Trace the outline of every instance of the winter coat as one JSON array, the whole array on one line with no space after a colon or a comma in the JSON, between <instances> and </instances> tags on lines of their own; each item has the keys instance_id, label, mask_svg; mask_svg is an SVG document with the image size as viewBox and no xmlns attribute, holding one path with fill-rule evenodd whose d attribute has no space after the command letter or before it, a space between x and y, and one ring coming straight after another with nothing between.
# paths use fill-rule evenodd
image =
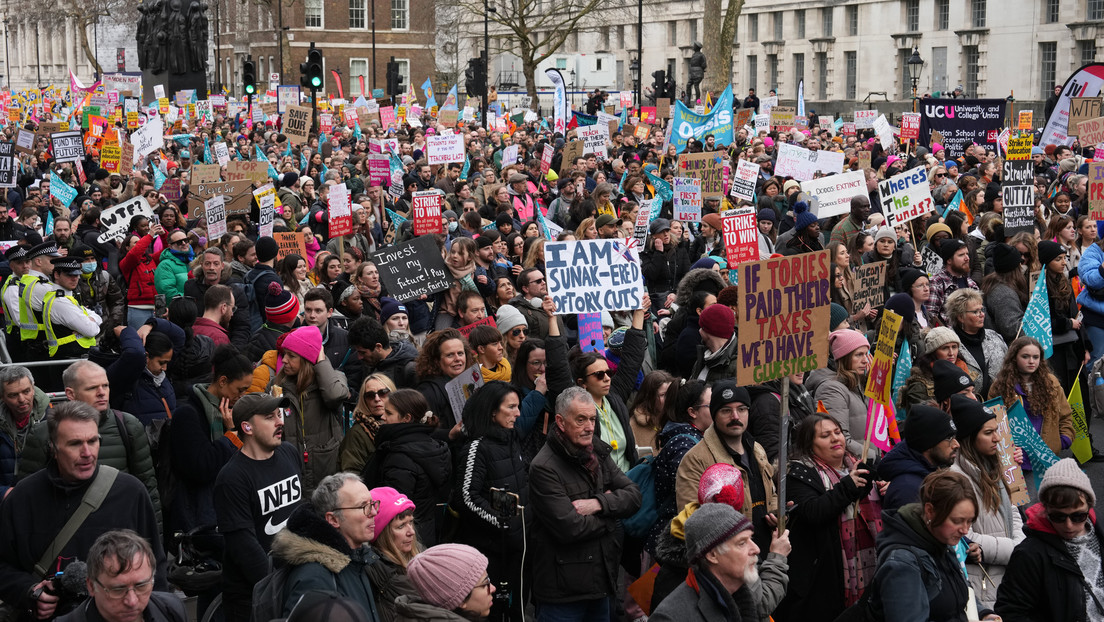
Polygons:
<instances>
[{"instance_id":1,"label":"winter coat","mask_svg":"<svg viewBox=\"0 0 1104 622\"><path fill-rule=\"evenodd\" d=\"M985 572L976 564L971 563L967 565L968 576L976 598L987 607L993 607L997 597L997 590L1001 583L1014 548L1026 538L1020 511L1012 505L1005 485L999 485L1000 497L1000 506L995 510L985 508L980 488L978 468L959 453L956 463L949 468L967 475L972 484L979 503L979 513L967 537L981 547L983 553L982 562Z\"/></svg>"},{"instance_id":2,"label":"winter coat","mask_svg":"<svg viewBox=\"0 0 1104 622\"><path fill-rule=\"evenodd\" d=\"M788 464L787 486L788 500L794 501L794 506L788 513L791 541L794 546L788 559L790 581L785 598L773 615L778 622L818 619L833 620L845 609L845 595L842 545L840 539L840 517L847 508L869 494L870 486L858 488L851 477L845 476L830 490L825 488L821 476L815 467L805 461L793 461Z\"/></svg>"},{"instance_id":3,"label":"winter coat","mask_svg":"<svg viewBox=\"0 0 1104 622\"><path fill-rule=\"evenodd\" d=\"M676 344L684 328L691 318L695 316L694 309L689 308L691 298L695 291L702 290L714 291L718 292L727 285L718 272L703 268L698 268L689 271L678 283L674 305L676 309L671 319L665 324L663 336L663 343L658 353L658 367L677 374L680 369L676 363ZM695 349L690 355L697 354Z\"/></svg>"},{"instance_id":4,"label":"winter coat","mask_svg":"<svg viewBox=\"0 0 1104 622\"><path fill-rule=\"evenodd\" d=\"M681 246L674 246L661 252L654 249L646 250L640 253L641 271L650 294L666 294L674 291L683 277L689 272L691 263L686 248ZM656 303L663 304L658 299Z\"/></svg>"},{"instance_id":5,"label":"winter coat","mask_svg":"<svg viewBox=\"0 0 1104 622\"><path fill-rule=\"evenodd\" d=\"M259 329L252 334L249 344L244 352L249 359L255 363L261 360L267 352L276 350L276 343L281 335L291 330L291 327L277 324L264 323Z\"/></svg>"},{"instance_id":6,"label":"winter coat","mask_svg":"<svg viewBox=\"0 0 1104 622\"><path fill-rule=\"evenodd\" d=\"M311 503L304 501L296 509L288 520L286 528L277 533L272 542L271 555L277 565L289 566L290 570L285 583L283 614L285 618L306 593L322 591L335 592L359 604L372 622L378 622L379 618L372 586L366 569L380 562L379 555L366 543L355 549L351 548L343 535L323 518Z\"/></svg>"},{"instance_id":7,"label":"winter coat","mask_svg":"<svg viewBox=\"0 0 1104 622\"><path fill-rule=\"evenodd\" d=\"M153 305L157 290L155 284L155 274L158 263L150 248L155 238L150 235L146 235L138 241L135 245L120 261L120 270L127 284L127 291L126 300L129 305Z\"/></svg>"},{"instance_id":8,"label":"winter coat","mask_svg":"<svg viewBox=\"0 0 1104 622\"><path fill-rule=\"evenodd\" d=\"M396 618L396 599L403 597L418 597L417 590L409 578L405 568L393 562L379 551L377 547L373 549L379 557L379 561L366 568L369 580L374 590L377 608L381 622L393 622Z\"/></svg>"},{"instance_id":9,"label":"winter coat","mask_svg":"<svg viewBox=\"0 0 1104 622\"><path fill-rule=\"evenodd\" d=\"M1078 274L1083 287L1081 291L1077 296L1077 303L1081 305L1087 325L1099 327L1104 327L1104 297L1099 299L1093 297L1092 292L1104 289L1104 273L1101 269L1104 261L1104 253L1099 244L1092 244L1084 250L1078 265Z\"/></svg>"},{"instance_id":10,"label":"winter coat","mask_svg":"<svg viewBox=\"0 0 1104 622\"><path fill-rule=\"evenodd\" d=\"M899 410L906 413L915 405L935 401L934 392L934 381L930 367L922 369L918 366L913 366L907 380L899 392L897 402ZM976 372L968 367L962 358L958 358L955 364L967 374L976 387L981 381L980 373Z\"/></svg>"},{"instance_id":11,"label":"winter coat","mask_svg":"<svg viewBox=\"0 0 1104 622\"><path fill-rule=\"evenodd\" d=\"M815 397L840 423L841 428L847 440L847 450L853 455L862 456L867 420L867 399L860 394L848 389L835 375L824 380L815 390ZM870 455L875 458L881 456L881 451L872 445L869 449Z\"/></svg>"},{"instance_id":12,"label":"winter coat","mask_svg":"<svg viewBox=\"0 0 1104 622\"><path fill-rule=\"evenodd\" d=\"M209 392L207 384L197 384L192 387L188 395L174 412L168 446L173 473L177 480L174 497L171 501L172 528L176 531L187 531L196 527L216 524L213 493L216 476L237 451L234 432L225 430L219 410L217 398Z\"/></svg>"},{"instance_id":13,"label":"winter coat","mask_svg":"<svg viewBox=\"0 0 1104 622\"><path fill-rule=\"evenodd\" d=\"M211 362L215 349L214 342L208 337L192 333L192 337L186 341L184 347L178 350L174 350L174 355L168 369L168 375L171 379L178 399L183 399L194 384L199 383L210 382L212 371Z\"/></svg>"},{"instance_id":14,"label":"winter coat","mask_svg":"<svg viewBox=\"0 0 1104 622\"><path fill-rule=\"evenodd\" d=\"M249 303L245 288L241 283L232 282L227 284L226 280L230 275L231 271L228 266L223 272L223 276L220 284L230 287L234 296L235 308L225 331L231 343L241 351L249 345L251 329ZM203 314L203 302L206 292L210 287L205 281L205 277L201 270L199 273L185 284L184 289L185 295L195 299L199 313Z\"/></svg>"},{"instance_id":15,"label":"winter coat","mask_svg":"<svg viewBox=\"0 0 1104 622\"><path fill-rule=\"evenodd\" d=\"M29 417L30 421L22 430L16 428L9 410L4 403L0 401L0 500L6 495L9 488L15 485L16 479L17 463L25 445L28 436L34 425L45 420L45 415L50 406L50 398L39 388L35 386L32 410Z\"/></svg>"},{"instance_id":16,"label":"winter coat","mask_svg":"<svg viewBox=\"0 0 1104 622\"><path fill-rule=\"evenodd\" d=\"M1006 342L997 332L990 329L984 329L981 346L985 359L985 364L990 385L997 376L1003 363L1008 347ZM975 392L983 395L988 393L989 386L981 386L984 382L982 374L983 370L978 362L965 343L964 341L960 346L958 355L966 364L971 377L975 377L975 373L979 379L975 383ZM961 335L961 331L955 330Z\"/></svg>"},{"instance_id":17,"label":"winter coat","mask_svg":"<svg viewBox=\"0 0 1104 622\"><path fill-rule=\"evenodd\" d=\"M694 583L690 584L690 579L680 585L663 600L648 619L657 622L710 622L721 620L732 622L759 620L754 598L748 586L742 586L735 594L729 594L702 564L694 567Z\"/></svg>"},{"instance_id":18,"label":"winter coat","mask_svg":"<svg viewBox=\"0 0 1104 622\"><path fill-rule=\"evenodd\" d=\"M996 612L1007 622L1042 622L1057 621L1084 622L1089 619L1086 613L1085 578L1077 560L1070 553L1065 541L1053 529L1042 504L1036 504L1026 509L1027 521L1023 529L1026 537L1013 551L997 594ZM1091 512L1090 517L1093 532L1104 550L1104 535L1096 519L1095 512Z\"/></svg>"},{"instance_id":19,"label":"winter coat","mask_svg":"<svg viewBox=\"0 0 1104 622\"><path fill-rule=\"evenodd\" d=\"M414 361L417 357L418 351L414 345L407 341L391 342L392 351L387 357L379 361L373 369L364 368L363 377L366 378L374 373L382 373L388 376L395 384L397 388L412 388L417 385L417 378L414 369Z\"/></svg>"},{"instance_id":20,"label":"winter coat","mask_svg":"<svg viewBox=\"0 0 1104 622\"><path fill-rule=\"evenodd\" d=\"M987 323L991 323L1007 343L1015 339L1023 322L1024 306L1016 292L1010 287L1004 284L997 284L984 297L987 316Z\"/></svg>"},{"instance_id":21,"label":"winter coat","mask_svg":"<svg viewBox=\"0 0 1104 622\"><path fill-rule=\"evenodd\" d=\"M257 263L245 277L245 283L253 283L254 287L254 295L256 306L256 310L260 317L261 322L266 321L265 309L267 305L267 301L269 294L269 287L271 283L278 283L281 289L284 287L282 281L273 268L265 264ZM251 316L251 326L255 326L254 321ZM250 315L252 316L254 310L250 308Z\"/></svg>"},{"instance_id":22,"label":"winter coat","mask_svg":"<svg viewBox=\"0 0 1104 622\"><path fill-rule=\"evenodd\" d=\"M713 354L709 354L704 344L698 346L694 363L688 379L701 379L710 384L723 379L730 379L735 377L737 370L743 367L739 357L738 334L730 338L720 350Z\"/></svg>"},{"instance_id":23,"label":"winter coat","mask_svg":"<svg viewBox=\"0 0 1104 622\"><path fill-rule=\"evenodd\" d=\"M344 434L342 404L350 396L345 377L341 372L335 371L327 359L314 363L315 382L302 392L297 389L295 378L289 377L281 383L284 395L291 397L292 407L285 420L283 440L296 446L300 454L305 456L302 476L305 496L310 494L323 478L338 471L339 446Z\"/></svg>"},{"instance_id":24,"label":"winter coat","mask_svg":"<svg viewBox=\"0 0 1104 622\"><path fill-rule=\"evenodd\" d=\"M451 611L426 603L418 596L404 596L398 597L395 601L395 622L469 622L469 619Z\"/></svg>"},{"instance_id":25,"label":"winter coat","mask_svg":"<svg viewBox=\"0 0 1104 622\"><path fill-rule=\"evenodd\" d=\"M112 406L135 415L144 425L149 426L156 420L170 418L177 405L176 395L172 382L166 377L159 387L146 367L147 355L141 338L134 329L128 327L123 329L119 335L122 351L119 357L106 370L112 389L110 402ZM155 319L157 331L166 334L171 339L174 351L182 350L184 341L184 331L174 324L165 320Z\"/></svg>"},{"instance_id":26,"label":"winter coat","mask_svg":"<svg viewBox=\"0 0 1104 622\"><path fill-rule=\"evenodd\" d=\"M155 285L157 293L165 295L166 305L179 296L183 296L185 285L188 279L188 265L182 260L175 256L171 250L166 248L161 253L159 262L155 272Z\"/></svg>"},{"instance_id":27,"label":"winter coat","mask_svg":"<svg viewBox=\"0 0 1104 622\"><path fill-rule=\"evenodd\" d=\"M1065 449L1062 439L1063 435L1072 442L1075 437L1075 433L1072 420L1072 412L1068 402L1059 398L1050 404L1033 403L1030 395L1024 398L1033 416L1042 416L1042 422L1039 434L1042 439L1056 455ZM1044 377L1051 386L1052 395L1061 395L1065 394L1056 377L1049 372ZM1010 407L1016 400L1017 395L1005 396L997 394L995 390L990 390L990 399L1000 398L1004 399L1006 407Z\"/></svg>"},{"instance_id":28,"label":"winter coat","mask_svg":"<svg viewBox=\"0 0 1104 622\"><path fill-rule=\"evenodd\" d=\"M142 619L151 622L187 622L189 618L183 604L183 600L173 593L155 591L150 594L150 598ZM56 622L85 622L101 620L102 618L95 606L94 599L90 598L71 612L63 616L56 618Z\"/></svg>"},{"instance_id":29,"label":"winter coat","mask_svg":"<svg viewBox=\"0 0 1104 622\"><path fill-rule=\"evenodd\" d=\"M419 423L398 423L382 425L376 435L376 451L364 468L362 478L370 488L385 486L391 487L408 496L415 505L415 526L420 541L427 547L437 543L436 504L447 501L452 477L452 462L448 447L444 442L431 438L435 428Z\"/></svg>"},{"instance_id":30,"label":"winter coat","mask_svg":"<svg viewBox=\"0 0 1104 622\"><path fill-rule=\"evenodd\" d=\"M641 490L612 462L610 445L596 438L592 442L597 464L594 472L589 471L578 454L578 449L554 431L531 464L529 473L531 510L536 519L531 542L533 576L541 578L532 587L534 602L567 603L598 599L617 594L623 532L619 520L633 515L641 506ZM596 499L602 508L597 514L581 516L571 502L582 499Z\"/></svg>"},{"instance_id":31,"label":"winter coat","mask_svg":"<svg viewBox=\"0 0 1104 622\"><path fill-rule=\"evenodd\" d=\"M752 400L747 430L763 448L772 461L779 455L779 446L781 435L781 387L779 379L762 384L747 387ZM791 383L789 394L789 409L790 425L785 434L787 442L796 427L803 419L816 411L816 405L812 393L801 385Z\"/></svg>"},{"instance_id":32,"label":"winter coat","mask_svg":"<svg viewBox=\"0 0 1104 622\"><path fill-rule=\"evenodd\" d=\"M117 326L126 326L126 301L118 282L106 272L98 268L90 275L81 275L77 282L77 288L73 294L83 306L99 314L104 319L101 328L100 337Z\"/></svg>"},{"instance_id":33,"label":"winter coat","mask_svg":"<svg viewBox=\"0 0 1104 622\"><path fill-rule=\"evenodd\" d=\"M448 431L460 421L460 413L454 413L447 391L445 387L451 379L442 375L435 375L420 380L415 388L426 397L429 409L438 419L440 429Z\"/></svg>"},{"instance_id":34,"label":"winter coat","mask_svg":"<svg viewBox=\"0 0 1104 622\"><path fill-rule=\"evenodd\" d=\"M691 424L668 421L657 437L660 449L653 464L654 480L658 520L651 529L645 544L648 551L654 555L661 532L669 532L671 520L683 509L676 505L676 480L679 465L684 457L703 437L703 433Z\"/></svg>"},{"instance_id":35,"label":"winter coat","mask_svg":"<svg viewBox=\"0 0 1104 622\"><path fill-rule=\"evenodd\" d=\"M907 441L901 440L885 456L879 464L878 469L879 478L890 483L883 500L883 510L897 509L909 503L918 502L920 487L925 477L936 470L935 466L920 453L908 448Z\"/></svg>"}]
</instances>

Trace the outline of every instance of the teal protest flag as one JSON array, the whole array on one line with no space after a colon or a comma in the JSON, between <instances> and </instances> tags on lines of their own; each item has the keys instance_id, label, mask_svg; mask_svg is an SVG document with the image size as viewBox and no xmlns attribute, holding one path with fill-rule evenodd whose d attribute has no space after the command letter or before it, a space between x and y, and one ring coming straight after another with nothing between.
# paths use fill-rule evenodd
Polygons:
<instances>
[{"instance_id":1,"label":"teal protest flag","mask_svg":"<svg viewBox=\"0 0 1104 622\"><path fill-rule=\"evenodd\" d=\"M407 218L395 212L389 208L385 208L388 218L393 224L397 227L408 220Z\"/></svg>"},{"instance_id":2,"label":"teal protest flag","mask_svg":"<svg viewBox=\"0 0 1104 622\"><path fill-rule=\"evenodd\" d=\"M673 201L673 189L671 185L663 179L655 175L650 172L646 171L646 174L649 181L653 186L655 190L655 197L659 199L663 202Z\"/></svg>"},{"instance_id":3,"label":"teal protest flag","mask_svg":"<svg viewBox=\"0 0 1104 622\"><path fill-rule=\"evenodd\" d=\"M161 171L159 167L153 165L154 184L156 189L160 189L166 180L166 175Z\"/></svg>"},{"instance_id":4,"label":"teal protest flag","mask_svg":"<svg viewBox=\"0 0 1104 622\"><path fill-rule=\"evenodd\" d=\"M425 106L427 109L437 105L434 95L431 79L427 78L421 86L427 101Z\"/></svg>"},{"instance_id":5,"label":"teal protest flag","mask_svg":"<svg viewBox=\"0 0 1104 622\"><path fill-rule=\"evenodd\" d=\"M204 160L206 164L213 164L215 161L212 155L210 148L209 138L205 136L204 139Z\"/></svg>"},{"instance_id":6,"label":"teal protest flag","mask_svg":"<svg viewBox=\"0 0 1104 622\"><path fill-rule=\"evenodd\" d=\"M948 205L943 214L944 219L951 211L957 211L961 209L961 205L963 198L963 194L961 189L956 192L951 201Z\"/></svg>"},{"instance_id":7,"label":"teal protest flag","mask_svg":"<svg viewBox=\"0 0 1104 622\"><path fill-rule=\"evenodd\" d=\"M1044 268L1040 273L1035 285L1029 302L1024 314L1021 330L1026 335L1039 341L1043 348L1043 359L1049 359L1053 353L1053 337L1046 280L1046 271Z\"/></svg>"},{"instance_id":8,"label":"teal protest flag","mask_svg":"<svg viewBox=\"0 0 1104 622\"><path fill-rule=\"evenodd\" d=\"M895 399L911 374L911 370L913 365L911 351L906 337L902 342L898 359L892 382L891 397ZM900 422L906 418L907 414L899 409L896 419Z\"/></svg>"},{"instance_id":9,"label":"teal protest flag","mask_svg":"<svg viewBox=\"0 0 1104 622\"><path fill-rule=\"evenodd\" d=\"M300 164L301 172L305 174L308 164L307 158L303 152L300 152Z\"/></svg>"},{"instance_id":10,"label":"teal protest flag","mask_svg":"<svg viewBox=\"0 0 1104 622\"><path fill-rule=\"evenodd\" d=\"M1048 468L1057 462L1058 458L1031 424L1022 402L1017 399L1007 410L1009 428L1012 433L1015 445L1021 447L1029 460L1037 485L1041 482L1044 475ZM1000 401L1000 397L990 401Z\"/></svg>"},{"instance_id":11,"label":"teal protest flag","mask_svg":"<svg viewBox=\"0 0 1104 622\"><path fill-rule=\"evenodd\" d=\"M470 170L471 162L470 158L465 157L464 165L460 175L460 179L465 181L468 179L468 175Z\"/></svg>"},{"instance_id":12,"label":"teal protest flag","mask_svg":"<svg viewBox=\"0 0 1104 622\"><path fill-rule=\"evenodd\" d=\"M264 153L260 146L261 145L255 145L255 153L256 161L260 162L264 162L268 161L267 157Z\"/></svg>"},{"instance_id":13,"label":"teal protest flag","mask_svg":"<svg viewBox=\"0 0 1104 622\"><path fill-rule=\"evenodd\" d=\"M362 131L358 120L354 124L354 137L358 140L362 139L363 135L362 136Z\"/></svg>"}]
</instances>

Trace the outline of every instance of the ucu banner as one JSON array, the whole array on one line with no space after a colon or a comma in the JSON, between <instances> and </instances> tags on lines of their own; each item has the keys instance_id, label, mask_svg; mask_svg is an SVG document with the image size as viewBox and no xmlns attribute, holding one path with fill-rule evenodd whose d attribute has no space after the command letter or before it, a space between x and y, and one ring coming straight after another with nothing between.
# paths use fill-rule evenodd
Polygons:
<instances>
[{"instance_id":1,"label":"ucu banner","mask_svg":"<svg viewBox=\"0 0 1104 622\"><path fill-rule=\"evenodd\" d=\"M967 146L975 142L984 146L988 145L987 135L990 130L999 130L1004 126L1006 105L1006 99L932 99L921 99L920 108L921 117L920 128L920 144L930 147L932 131L938 131L943 137L942 143L948 159L961 155Z\"/></svg>"}]
</instances>

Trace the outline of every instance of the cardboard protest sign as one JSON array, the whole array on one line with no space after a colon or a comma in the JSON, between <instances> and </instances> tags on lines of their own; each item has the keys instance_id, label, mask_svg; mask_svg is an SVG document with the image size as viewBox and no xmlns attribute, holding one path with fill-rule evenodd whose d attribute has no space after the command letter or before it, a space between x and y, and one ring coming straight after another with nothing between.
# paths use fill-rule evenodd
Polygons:
<instances>
[{"instance_id":1,"label":"cardboard protest sign","mask_svg":"<svg viewBox=\"0 0 1104 622\"><path fill-rule=\"evenodd\" d=\"M303 257L307 256L306 251L304 234L301 232L275 232L272 237L277 242L278 248L277 261L281 260L289 254L297 254Z\"/></svg>"},{"instance_id":2,"label":"cardboard protest sign","mask_svg":"<svg viewBox=\"0 0 1104 622\"><path fill-rule=\"evenodd\" d=\"M312 110L309 108L296 105L287 106L283 119L283 129L289 140L292 144L301 145L307 142L310 130Z\"/></svg>"},{"instance_id":3,"label":"cardboard protest sign","mask_svg":"<svg viewBox=\"0 0 1104 622\"><path fill-rule=\"evenodd\" d=\"M878 183L878 190L883 212L887 215L888 225L892 227L926 215L932 210L934 205L930 192L928 172L924 166L919 166Z\"/></svg>"},{"instance_id":4,"label":"cardboard protest sign","mask_svg":"<svg viewBox=\"0 0 1104 622\"><path fill-rule=\"evenodd\" d=\"M207 235L209 239L218 239L227 232L227 218L225 202L225 197L218 195L209 199L204 202L205 210L204 210L207 227Z\"/></svg>"},{"instance_id":5,"label":"cardboard protest sign","mask_svg":"<svg viewBox=\"0 0 1104 622\"><path fill-rule=\"evenodd\" d=\"M345 182L331 187L328 194L328 213L329 237L332 238L353 233L353 227L351 207L351 197Z\"/></svg>"},{"instance_id":6,"label":"cardboard protest sign","mask_svg":"<svg viewBox=\"0 0 1104 622\"><path fill-rule=\"evenodd\" d=\"M756 184L760 173L760 167L753 162L746 160L739 160L732 180L732 185L729 192L730 196L740 200L754 201Z\"/></svg>"},{"instance_id":7,"label":"cardboard protest sign","mask_svg":"<svg viewBox=\"0 0 1104 622\"><path fill-rule=\"evenodd\" d=\"M8 188L15 187L16 183L15 178L15 164L14 147L13 143L7 142L0 142L0 188Z\"/></svg>"},{"instance_id":8,"label":"cardboard protest sign","mask_svg":"<svg viewBox=\"0 0 1104 622\"><path fill-rule=\"evenodd\" d=\"M1078 131L1077 129L1080 123L1100 117L1104 114L1102 110L1102 102L1104 102L1104 97L1075 97L1070 99L1070 103L1068 125L1070 129L1068 136L1076 136Z\"/></svg>"},{"instance_id":9,"label":"cardboard protest sign","mask_svg":"<svg viewBox=\"0 0 1104 622\"><path fill-rule=\"evenodd\" d=\"M868 197L864 173L860 171L850 171L837 175L832 175L802 182L801 187L802 191L817 199L818 204L812 212L821 219L849 213L851 199L857 196Z\"/></svg>"},{"instance_id":10,"label":"cardboard protest sign","mask_svg":"<svg viewBox=\"0 0 1104 622\"><path fill-rule=\"evenodd\" d=\"M855 290L853 294L853 305L856 310L861 309L868 303L873 309L882 306L885 301L885 292L887 261L878 261L860 265L855 268Z\"/></svg>"},{"instance_id":11,"label":"cardboard protest sign","mask_svg":"<svg viewBox=\"0 0 1104 622\"><path fill-rule=\"evenodd\" d=\"M1021 231L1032 232L1035 226L1034 207L1033 164L1030 160L1020 161L1010 161L1006 160L1003 165L1002 174L1002 195L1004 210L1003 216L1006 235L1010 237Z\"/></svg>"},{"instance_id":12,"label":"cardboard protest sign","mask_svg":"<svg viewBox=\"0 0 1104 622\"><path fill-rule=\"evenodd\" d=\"M638 251L635 245L618 239L549 242L545 244L546 273L549 294L555 302L557 314L596 313L603 311L632 310L638 308L645 292Z\"/></svg>"},{"instance_id":13,"label":"cardboard protest sign","mask_svg":"<svg viewBox=\"0 0 1104 622\"><path fill-rule=\"evenodd\" d=\"M431 295L449 288L453 280L445 265L444 260L435 240L430 236L419 236L407 242L387 248L372 255L369 259L378 267L381 279L389 293L400 302Z\"/></svg>"},{"instance_id":14,"label":"cardboard protest sign","mask_svg":"<svg viewBox=\"0 0 1104 622\"><path fill-rule=\"evenodd\" d=\"M418 236L431 233L443 233L442 220L442 207L443 195L436 190L414 192L412 199L412 212L413 222L412 226L414 235Z\"/></svg>"},{"instance_id":15,"label":"cardboard protest sign","mask_svg":"<svg viewBox=\"0 0 1104 622\"><path fill-rule=\"evenodd\" d=\"M276 192L272 183L268 183L261 187L254 190L253 195L259 206L259 237L272 237L274 225L275 212Z\"/></svg>"},{"instance_id":16,"label":"cardboard protest sign","mask_svg":"<svg viewBox=\"0 0 1104 622\"><path fill-rule=\"evenodd\" d=\"M226 165L226 181L230 182L246 180L250 181L256 184L263 184L269 182L268 171L269 163L266 161L262 162L254 161L233 161Z\"/></svg>"},{"instance_id":17,"label":"cardboard protest sign","mask_svg":"<svg viewBox=\"0 0 1104 622\"><path fill-rule=\"evenodd\" d=\"M747 206L729 210L722 213L722 231L726 254L726 259L730 268L742 263L759 260L759 249L756 210L754 206Z\"/></svg>"},{"instance_id":18,"label":"cardboard protest sign","mask_svg":"<svg viewBox=\"0 0 1104 622\"><path fill-rule=\"evenodd\" d=\"M134 217L140 215L152 219L154 215L153 210L143 196L137 196L127 201L104 210L100 216L102 232L97 239L100 244L123 239Z\"/></svg>"},{"instance_id":19,"label":"cardboard protest sign","mask_svg":"<svg viewBox=\"0 0 1104 622\"><path fill-rule=\"evenodd\" d=\"M1094 119L1084 121L1078 124L1077 129L1079 142L1083 145L1097 145L1104 141L1104 117L1099 117Z\"/></svg>"},{"instance_id":20,"label":"cardboard protest sign","mask_svg":"<svg viewBox=\"0 0 1104 622\"><path fill-rule=\"evenodd\" d=\"M984 403L984 407L996 415L997 431L999 435L998 446L998 455L1002 477L1009 488L1011 502L1018 507L1029 503L1030 499L1023 473L1018 463L1014 459L1015 442L1009 424L1002 398L995 398Z\"/></svg>"},{"instance_id":21,"label":"cardboard protest sign","mask_svg":"<svg viewBox=\"0 0 1104 622\"><path fill-rule=\"evenodd\" d=\"M865 396L884 406L892 406L893 402L891 393L893 370L893 364L896 353L896 340L902 324L903 318L899 314L887 309L883 314L874 351L873 358L864 392Z\"/></svg>"},{"instance_id":22,"label":"cardboard protest sign","mask_svg":"<svg viewBox=\"0 0 1104 622\"><path fill-rule=\"evenodd\" d=\"M719 153L683 153L678 156L678 176L700 179L703 199L720 198L724 196L724 185L723 172L724 158Z\"/></svg>"},{"instance_id":23,"label":"cardboard protest sign","mask_svg":"<svg viewBox=\"0 0 1104 622\"><path fill-rule=\"evenodd\" d=\"M190 181L192 185L209 184L220 182L220 167L215 164L192 164L191 171Z\"/></svg>"},{"instance_id":24,"label":"cardboard protest sign","mask_svg":"<svg viewBox=\"0 0 1104 622\"><path fill-rule=\"evenodd\" d=\"M164 182L160 190L160 194L162 195L170 202L177 203L181 198L182 195L181 178L171 178Z\"/></svg>"},{"instance_id":25,"label":"cardboard protest sign","mask_svg":"<svg viewBox=\"0 0 1104 622\"><path fill-rule=\"evenodd\" d=\"M1089 218L1099 221L1104 220L1104 162L1089 162L1087 195L1089 200Z\"/></svg>"},{"instance_id":26,"label":"cardboard protest sign","mask_svg":"<svg viewBox=\"0 0 1104 622\"><path fill-rule=\"evenodd\" d=\"M464 138L462 133L447 135L434 135L427 138L428 153L427 160L430 165L446 164L454 162L464 162L465 158Z\"/></svg>"},{"instance_id":27,"label":"cardboard protest sign","mask_svg":"<svg viewBox=\"0 0 1104 622\"><path fill-rule=\"evenodd\" d=\"M78 162L84 158L84 152L83 139L80 130L76 131L56 132L50 135L51 142L54 159L58 162Z\"/></svg>"},{"instance_id":28,"label":"cardboard protest sign","mask_svg":"<svg viewBox=\"0 0 1104 622\"><path fill-rule=\"evenodd\" d=\"M1029 134L1017 137L1011 137L1008 144L1007 159L1012 160L1028 160L1031 158L1032 140L1032 136Z\"/></svg>"},{"instance_id":29,"label":"cardboard protest sign","mask_svg":"<svg viewBox=\"0 0 1104 622\"><path fill-rule=\"evenodd\" d=\"M21 128L17 131L15 145L16 149L22 153L31 153L34 146L35 136L34 132Z\"/></svg>"},{"instance_id":30,"label":"cardboard protest sign","mask_svg":"<svg viewBox=\"0 0 1104 622\"><path fill-rule=\"evenodd\" d=\"M776 106L770 109L769 116L769 124L772 129L787 130L794 126L796 112L796 108L787 106Z\"/></svg>"},{"instance_id":31,"label":"cardboard protest sign","mask_svg":"<svg viewBox=\"0 0 1104 622\"><path fill-rule=\"evenodd\" d=\"M566 171L570 171L574 165L575 160L584 155L584 143L580 140L571 140L566 143L563 149L561 157L561 166L558 172L561 177Z\"/></svg>"},{"instance_id":32,"label":"cardboard protest sign","mask_svg":"<svg viewBox=\"0 0 1104 622\"><path fill-rule=\"evenodd\" d=\"M830 319L830 252L825 250L788 257L774 258L737 266L738 297L741 303L737 317L739 339L738 350L740 365L737 369L736 384L754 385L795 373L806 372L825 367L828 360L828 338Z\"/></svg>"},{"instance_id":33,"label":"cardboard protest sign","mask_svg":"<svg viewBox=\"0 0 1104 622\"><path fill-rule=\"evenodd\" d=\"M583 155L593 153L597 155L599 161L607 159L607 144L610 135L608 126L601 124L589 126L578 127L579 135L583 141Z\"/></svg>"},{"instance_id":34,"label":"cardboard protest sign","mask_svg":"<svg viewBox=\"0 0 1104 622\"><path fill-rule=\"evenodd\" d=\"M694 222L700 221L703 202L701 188L701 180L695 178L675 177L673 188L673 207L675 220L681 221Z\"/></svg>"},{"instance_id":35,"label":"cardboard protest sign","mask_svg":"<svg viewBox=\"0 0 1104 622\"><path fill-rule=\"evenodd\" d=\"M189 215L195 217L202 217L205 212L205 204L206 200L215 196L225 196L225 209L228 214L249 214L251 207L251 188L252 182L248 180L240 180L233 182L218 182L207 184L191 184L189 200Z\"/></svg>"}]
</instances>

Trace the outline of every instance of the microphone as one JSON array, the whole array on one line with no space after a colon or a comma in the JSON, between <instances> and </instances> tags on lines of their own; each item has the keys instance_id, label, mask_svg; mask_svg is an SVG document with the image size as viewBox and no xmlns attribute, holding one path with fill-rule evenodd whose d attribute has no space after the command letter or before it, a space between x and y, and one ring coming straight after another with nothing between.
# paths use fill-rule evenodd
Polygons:
<instances>
[{"instance_id":1,"label":"microphone","mask_svg":"<svg viewBox=\"0 0 1104 622\"><path fill-rule=\"evenodd\" d=\"M86 563L78 560L74 561L67 565L64 571L59 577L58 583L61 590L66 597L76 601L83 599L88 597L87 582L88 571Z\"/></svg>"}]
</instances>

